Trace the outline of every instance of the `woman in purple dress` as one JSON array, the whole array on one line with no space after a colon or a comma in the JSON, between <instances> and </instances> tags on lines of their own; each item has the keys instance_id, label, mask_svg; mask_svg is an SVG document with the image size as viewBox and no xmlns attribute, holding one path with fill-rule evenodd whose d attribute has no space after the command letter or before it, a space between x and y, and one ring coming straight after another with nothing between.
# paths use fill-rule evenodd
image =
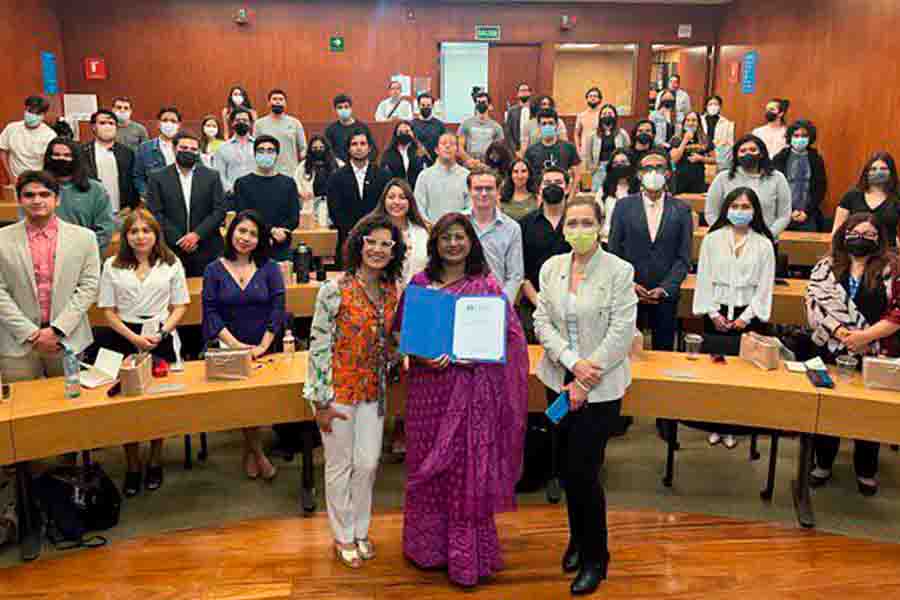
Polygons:
<instances>
[{"instance_id":1,"label":"woman in purple dress","mask_svg":"<svg viewBox=\"0 0 900 600\"><path fill-rule=\"evenodd\" d=\"M419 568L447 568L452 582L471 587L502 568L499 539L493 515L515 508L514 487L521 473L528 392L528 354L524 334L513 307L507 302L506 364L452 362L446 356L433 360L412 357L408 380L407 418L407 486L405 500L403 541L404 553ZM436 288L455 295L502 295L502 288L492 276L474 228L464 215L450 212L434 225L428 243L429 261L425 271L415 276L410 284ZM394 331L400 331L403 317L402 302L394 322Z\"/></svg>"}]
</instances>

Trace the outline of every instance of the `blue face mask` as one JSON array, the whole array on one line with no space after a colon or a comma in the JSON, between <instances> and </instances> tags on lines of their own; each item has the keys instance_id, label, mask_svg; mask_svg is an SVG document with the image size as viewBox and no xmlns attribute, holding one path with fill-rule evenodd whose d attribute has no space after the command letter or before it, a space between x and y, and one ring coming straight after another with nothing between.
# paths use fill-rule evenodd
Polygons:
<instances>
[{"instance_id":1,"label":"blue face mask","mask_svg":"<svg viewBox=\"0 0 900 600\"><path fill-rule=\"evenodd\" d=\"M735 226L744 226L748 225L752 222L754 214L753 210L729 209L727 215L728 220Z\"/></svg>"},{"instance_id":2,"label":"blue face mask","mask_svg":"<svg viewBox=\"0 0 900 600\"><path fill-rule=\"evenodd\" d=\"M793 149L799 152L805 151L809 145L809 141L810 141L808 137L802 137L798 138L793 136L791 139L791 145Z\"/></svg>"},{"instance_id":3,"label":"blue face mask","mask_svg":"<svg viewBox=\"0 0 900 600\"><path fill-rule=\"evenodd\" d=\"M270 169L274 167L277 157L277 156L273 154L261 153L255 153L255 159L258 166L263 169Z\"/></svg>"},{"instance_id":4,"label":"blue face mask","mask_svg":"<svg viewBox=\"0 0 900 600\"><path fill-rule=\"evenodd\" d=\"M348 108L341 108L336 111L338 116L340 120L345 120L349 119L352 115L352 109Z\"/></svg>"},{"instance_id":5,"label":"blue face mask","mask_svg":"<svg viewBox=\"0 0 900 600\"><path fill-rule=\"evenodd\" d=\"M544 138L549 138L553 137L557 135L557 129L555 125L545 125L540 126L541 136Z\"/></svg>"}]
</instances>

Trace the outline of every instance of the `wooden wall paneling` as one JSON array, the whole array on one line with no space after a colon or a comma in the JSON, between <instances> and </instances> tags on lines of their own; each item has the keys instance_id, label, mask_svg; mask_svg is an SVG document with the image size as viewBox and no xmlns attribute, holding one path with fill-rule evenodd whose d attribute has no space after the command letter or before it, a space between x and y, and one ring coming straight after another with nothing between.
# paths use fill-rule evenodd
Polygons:
<instances>
[{"instance_id":1,"label":"wooden wall paneling","mask_svg":"<svg viewBox=\"0 0 900 600\"><path fill-rule=\"evenodd\" d=\"M230 84L243 83L257 106L265 103L265 93L273 86L283 87L289 95L289 111L310 122L333 120L331 99L339 90L351 93L358 116L370 121L392 73L431 76L436 87L438 41L472 40L476 24L500 24L503 44L542 44L537 91L552 90L554 43L587 39L611 43L647 42L674 37L678 23L692 23L697 43L713 43L723 7L659 7L624 5L445 5L424 0L371 2L360 0L294 2L287 0L257 0L251 7L255 15L252 24L241 28L231 22L231 15L242 3L205 0L147 0L139 4L110 3L103 0L82 0L77 3L58 3L66 51L65 66L71 91L98 94L101 104L108 104L114 95L124 93L135 97L135 117L144 120L154 117L161 104L176 102L190 120L211 112L221 112ZM111 77L105 81L84 81L81 72L81 59L89 54L105 57ZM335 34L345 35L346 52L328 53L328 36ZM574 32L559 31L560 14L576 16L579 24ZM415 22L406 21L406 6L415 10ZM639 70L638 81L645 79Z\"/></svg>"},{"instance_id":2,"label":"wooden wall paneling","mask_svg":"<svg viewBox=\"0 0 900 600\"><path fill-rule=\"evenodd\" d=\"M586 106L584 94L591 87L599 87L604 94L603 103L609 103L632 110L636 57L634 51L621 50L617 51L573 52L556 52L553 91L559 112L567 114L576 114L584 110Z\"/></svg>"},{"instance_id":3,"label":"wooden wall paneling","mask_svg":"<svg viewBox=\"0 0 900 600\"><path fill-rule=\"evenodd\" d=\"M900 68L895 59L900 51L900 39L886 33L900 27L900 3L890 0L799 0L788 3L771 0L738 0L728 10L719 36L721 47L716 76L716 88L725 100L723 114L736 121L736 132L742 133L760 124L766 100L775 95L791 99L790 120L808 118L813 120L819 131L818 146L824 157L829 178L829 194L826 200L826 213L830 213L844 192L854 184L867 157L876 150L886 150L900 156L900 144L894 132L894 124L900 120L900 111L894 91L900 86ZM728 81L730 65L752 48L760 53L756 94L741 94L740 84Z\"/></svg>"},{"instance_id":4,"label":"wooden wall paneling","mask_svg":"<svg viewBox=\"0 0 900 600\"><path fill-rule=\"evenodd\" d=\"M519 83L527 82L535 89L539 78L542 50L539 44L518 45L504 44L491 44L489 51L489 82L488 86L495 110L494 118L501 121L508 105L517 101L517 88Z\"/></svg>"}]
</instances>

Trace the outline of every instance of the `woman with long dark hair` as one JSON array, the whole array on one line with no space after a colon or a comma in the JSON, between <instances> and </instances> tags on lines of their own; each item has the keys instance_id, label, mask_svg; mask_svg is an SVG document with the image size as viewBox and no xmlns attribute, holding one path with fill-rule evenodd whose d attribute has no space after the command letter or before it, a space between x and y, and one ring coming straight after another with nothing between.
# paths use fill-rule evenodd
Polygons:
<instances>
[{"instance_id":1,"label":"woman with long dark hair","mask_svg":"<svg viewBox=\"0 0 900 600\"><path fill-rule=\"evenodd\" d=\"M333 173L345 163L336 157L327 139L320 135L315 135L310 138L307 155L299 164L294 174L294 179L297 185L301 203L301 210L307 212L313 212L320 226L324 227L329 226L326 198L327 184L328 180Z\"/></svg>"},{"instance_id":2,"label":"woman with long dark hair","mask_svg":"<svg viewBox=\"0 0 900 600\"><path fill-rule=\"evenodd\" d=\"M868 159L862 169L856 186L844 195L835 211L832 235L842 226L849 216L859 213L873 213L886 230L888 245L896 248L900 225L900 182L895 161L891 154L883 151L874 154Z\"/></svg>"},{"instance_id":3,"label":"woman with long dark hair","mask_svg":"<svg viewBox=\"0 0 900 600\"><path fill-rule=\"evenodd\" d=\"M252 107L252 103L246 90L241 85L236 85L231 88L225 106L222 110L221 117L224 128L224 139L230 139L232 133L229 128L232 114L236 109L242 109L248 111L252 117L251 121L256 122L258 115L257 111Z\"/></svg>"},{"instance_id":4,"label":"woman with long dark hair","mask_svg":"<svg viewBox=\"0 0 900 600\"><path fill-rule=\"evenodd\" d=\"M703 318L705 335L704 344L711 354L739 355L741 335L747 331L766 333L771 313L775 271L774 239L762 217L762 210L756 193L750 188L742 187L731 191L723 202L718 220L713 223L701 244L696 286L693 301L693 313ZM738 445L735 436L726 429L713 431L709 438L710 444L718 444L724 438L724 445L730 449Z\"/></svg>"},{"instance_id":5,"label":"woman with long dark hair","mask_svg":"<svg viewBox=\"0 0 900 600\"><path fill-rule=\"evenodd\" d=\"M889 246L886 231L877 217L870 213L857 213L850 216L833 235L831 252L813 267L806 293L806 312L817 353L826 363L834 364L837 357L847 354L855 355L861 365L863 356L884 354L898 356L897 332L900 328L900 288L896 258ZM877 479L879 443L870 441L854 440L854 464L859 492L865 496L875 495L878 489ZM815 487L825 485L832 477L832 467L839 449L840 439L828 436L816 436L814 440L815 466L810 475L810 483Z\"/></svg>"},{"instance_id":6,"label":"woman with long dark hair","mask_svg":"<svg viewBox=\"0 0 900 600\"><path fill-rule=\"evenodd\" d=\"M793 123L786 131L788 146L781 150L773 159L774 168L784 174L788 181L792 196L791 230L810 231L818 231L823 217L820 208L827 191L827 178L824 159L814 146L817 140L817 128L811 121L802 119Z\"/></svg>"},{"instance_id":7,"label":"woman with long dark hair","mask_svg":"<svg viewBox=\"0 0 900 600\"><path fill-rule=\"evenodd\" d=\"M44 157L44 169L53 175L60 184L59 203L56 210L57 216L70 223L85 227L95 232L102 257L105 254L115 229L115 225L111 201L107 192L102 183L88 176L87 164L81 146L72 140L65 138L54 138L47 147Z\"/></svg>"},{"instance_id":8,"label":"woman with long dark hair","mask_svg":"<svg viewBox=\"0 0 900 600\"><path fill-rule=\"evenodd\" d=\"M399 178L394 178L387 183L377 205L371 214L386 217L399 229L403 237L407 252L403 261L403 271L400 281L401 289L407 285L412 277L424 269L428 260L427 247L429 226L420 213L412 188L406 180Z\"/></svg>"},{"instance_id":9,"label":"woman with long dark hair","mask_svg":"<svg viewBox=\"0 0 900 600\"><path fill-rule=\"evenodd\" d=\"M404 179L414 188L419 174L428 166L428 153L425 147L417 138L411 125L405 121L399 121L395 126L391 139L381 158L381 166L389 171L391 177Z\"/></svg>"},{"instance_id":10,"label":"woman with long dark hair","mask_svg":"<svg viewBox=\"0 0 900 600\"><path fill-rule=\"evenodd\" d=\"M775 170L771 162L766 146L761 139L751 134L742 137L735 142L733 149L734 162L729 170L718 174L708 190L704 213L708 224L715 223L719 218L724 199L732 191L741 187L748 187L756 193L762 210L763 219L775 239L787 228L791 221L792 201L791 191L787 180L783 174Z\"/></svg>"},{"instance_id":11,"label":"woman with long dark hair","mask_svg":"<svg viewBox=\"0 0 900 600\"><path fill-rule=\"evenodd\" d=\"M601 241L606 243L609 237L611 220L617 201L626 196L638 193L640 189L640 182L638 181L636 165L632 161L631 155L627 150L619 149L611 153L607 175L599 192L594 200L603 207L604 220L601 229Z\"/></svg>"},{"instance_id":12,"label":"woman with long dark hair","mask_svg":"<svg viewBox=\"0 0 900 600\"><path fill-rule=\"evenodd\" d=\"M251 209L239 213L228 227L223 256L209 264L204 273L202 294L203 304L202 330L207 344L217 343L228 348L248 348L254 360L274 350L285 322L285 284L279 265L270 258L270 232L261 216ZM276 470L264 453L258 427L244 428L244 469L249 478L274 479Z\"/></svg>"},{"instance_id":13,"label":"woman with long dark hair","mask_svg":"<svg viewBox=\"0 0 900 600\"><path fill-rule=\"evenodd\" d=\"M445 356L432 360L411 356L406 407L407 447L407 483L404 507L403 549L405 556L420 568L447 568L451 580L463 586L472 586L502 568L499 539L494 514L515 508L515 485L521 472L528 389L528 355L524 334L509 299L506 303L506 363L457 363ZM429 261L425 271L415 276L410 285L434 288L456 296L502 296L504 290L490 272L481 243L469 218L461 213L447 213L434 224L428 241ZM395 333L401 331L403 318L402 302L393 326Z\"/></svg>"},{"instance_id":14,"label":"woman with long dark hair","mask_svg":"<svg viewBox=\"0 0 900 600\"><path fill-rule=\"evenodd\" d=\"M372 508L372 494L381 451L389 369L399 360L391 327L398 304L398 284L401 277L406 248L400 231L386 215L369 214L358 222L348 235L343 263L347 271L338 279L331 279L322 285L317 296L311 332L308 373L303 395L312 403L325 450L325 493L336 558L346 566L357 569L376 556L375 546L369 537Z\"/></svg>"},{"instance_id":15,"label":"woman with long dark hair","mask_svg":"<svg viewBox=\"0 0 900 600\"><path fill-rule=\"evenodd\" d=\"M616 107L611 104L605 104L600 109L599 118L597 126L588 136L584 145L586 166L587 172L591 173L592 189L596 191L602 188L606 176L608 164L615 150L628 148L631 143L631 138L625 129L619 126L619 117Z\"/></svg>"},{"instance_id":16,"label":"woman with long dark hair","mask_svg":"<svg viewBox=\"0 0 900 600\"><path fill-rule=\"evenodd\" d=\"M517 221L538 208L538 203L534 173L529 162L523 159L516 159L511 165L501 186L500 201L500 208L504 213Z\"/></svg>"},{"instance_id":17,"label":"woman with long dark hair","mask_svg":"<svg viewBox=\"0 0 900 600\"><path fill-rule=\"evenodd\" d=\"M787 144L787 113L791 103L788 99L778 98L773 98L766 104L764 116L766 123L754 129L751 133L760 138L766 146L770 157L776 156Z\"/></svg>"},{"instance_id":18,"label":"woman with long dark hair","mask_svg":"<svg viewBox=\"0 0 900 600\"><path fill-rule=\"evenodd\" d=\"M671 160L676 164L675 189L676 194L697 194L706 193L708 187L706 183L705 168L707 164L716 164L716 158L715 149L711 140L703 130L701 126L701 115L696 112L690 112L685 116L681 135L672 139Z\"/></svg>"},{"instance_id":19,"label":"woman with long dark hair","mask_svg":"<svg viewBox=\"0 0 900 600\"><path fill-rule=\"evenodd\" d=\"M218 120L214 115L210 114L205 116L201 122L200 129L201 133L200 150L200 155L204 165L211 168L215 168L214 161L214 155L224 142Z\"/></svg>"}]
</instances>

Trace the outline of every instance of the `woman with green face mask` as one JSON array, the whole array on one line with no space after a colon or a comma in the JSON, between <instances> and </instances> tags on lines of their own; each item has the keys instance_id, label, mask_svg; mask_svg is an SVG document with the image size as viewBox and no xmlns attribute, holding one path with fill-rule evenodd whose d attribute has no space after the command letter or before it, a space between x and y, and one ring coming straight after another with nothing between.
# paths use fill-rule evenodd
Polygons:
<instances>
[{"instance_id":1,"label":"woman with green face mask","mask_svg":"<svg viewBox=\"0 0 900 600\"><path fill-rule=\"evenodd\" d=\"M577 574L570 591L576 595L592 593L606 576L609 559L605 496L597 476L607 441L620 416L622 398L631 381L629 353L634 336L638 301L634 288L634 271L631 265L601 248L599 238L604 215L601 206L592 200L576 200L567 205L563 218L563 231L573 252L551 257L541 269L538 303L534 316L536 334L545 352L536 374L547 388L548 401L553 402L562 391L568 392L569 413L559 422L555 456L566 491L570 534L569 546L562 558L562 571Z\"/></svg>"}]
</instances>

